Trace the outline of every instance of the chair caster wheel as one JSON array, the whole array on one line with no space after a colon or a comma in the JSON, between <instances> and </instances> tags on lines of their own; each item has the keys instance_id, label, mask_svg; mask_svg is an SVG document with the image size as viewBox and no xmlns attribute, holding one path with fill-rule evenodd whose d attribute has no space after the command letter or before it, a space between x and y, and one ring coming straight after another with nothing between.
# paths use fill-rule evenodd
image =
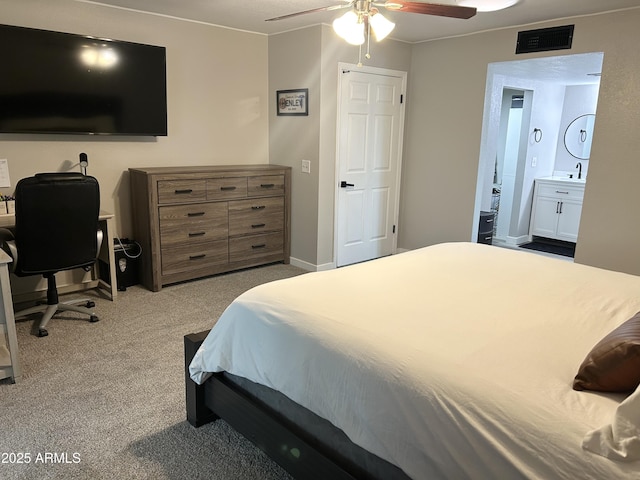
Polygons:
<instances>
[{"instance_id":1,"label":"chair caster wheel","mask_svg":"<svg viewBox=\"0 0 640 480\"><path fill-rule=\"evenodd\" d=\"M46 329L42 328L41 327L38 331L38 337L44 337L48 336L48 331Z\"/></svg>"},{"instance_id":2,"label":"chair caster wheel","mask_svg":"<svg viewBox=\"0 0 640 480\"><path fill-rule=\"evenodd\" d=\"M95 307L95 302L91 301L87 301L85 306L87 307L85 308L91 308Z\"/></svg>"},{"instance_id":3,"label":"chair caster wheel","mask_svg":"<svg viewBox=\"0 0 640 480\"><path fill-rule=\"evenodd\" d=\"M98 316L94 315L90 316L89 322L94 323L99 321L99 320Z\"/></svg>"}]
</instances>

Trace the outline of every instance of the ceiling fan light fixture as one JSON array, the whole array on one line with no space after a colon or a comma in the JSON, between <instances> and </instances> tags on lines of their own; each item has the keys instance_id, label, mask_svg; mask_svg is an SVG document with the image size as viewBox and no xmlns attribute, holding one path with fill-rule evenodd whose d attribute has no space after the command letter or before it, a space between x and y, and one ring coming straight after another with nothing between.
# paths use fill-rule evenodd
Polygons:
<instances>
[{"instance_id":1,"label":"ceiling fan light fixture","mask_svg":"<svg viewBox=\"0 0 640 480\"><path fill-rule=\"evenodd\" d=\"M350 44L355 45L362 45L365 41L365 34L364 23L354 11L350 10L340 17L336 18L333 22L333 29L338 35Z\"/></svg>"},{"instance_id":2,"label":"ceiling fan light fixture","mask_svg":"<svg viewBox=\"0 0 640 480\"><path fill-rule=\"evenodd\" d=\"M508 8L514 5L521 0L460 0L457 2L460 6L471 7L476 8L478 12L491 12L500 10Z\"/></svg>"},{"instance_id":3,"label":"ceiling fan light fixture","mask_svg":"<svg viewBox=\"0 0 640 480\"><path fill-rule=\"evenodd\" d=\"M387 37L395 27L395 23L392 22L383 16L381 13L377 12L369 16L369 21L377 41L380 41Z\"/></svg>"}]
</instances>

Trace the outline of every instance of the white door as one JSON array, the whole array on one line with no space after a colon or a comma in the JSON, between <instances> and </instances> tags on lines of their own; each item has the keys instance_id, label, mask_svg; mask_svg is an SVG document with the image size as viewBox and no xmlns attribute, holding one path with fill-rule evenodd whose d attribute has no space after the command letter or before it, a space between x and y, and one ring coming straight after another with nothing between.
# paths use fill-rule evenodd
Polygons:
<instances>
[{"instance_id":1,"label":"white door","mask_svg":"<svg viewBox=\"0 0 640 480\"><path fill-rule=\"evenodd\" d=\"M394 253L396 246L400 169L404 112L405 73L369 68L355 68L341 68L337 142L337 180L336 265L341 266L376 258Z\"/></svg>"}]
</instances>

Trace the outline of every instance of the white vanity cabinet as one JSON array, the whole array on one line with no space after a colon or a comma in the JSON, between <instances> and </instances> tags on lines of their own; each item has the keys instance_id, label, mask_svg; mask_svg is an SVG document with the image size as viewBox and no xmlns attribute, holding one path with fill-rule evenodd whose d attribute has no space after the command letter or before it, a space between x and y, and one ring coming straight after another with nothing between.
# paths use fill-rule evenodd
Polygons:
<instances>
[{"instance_id":1,"label":"white vanity cabinet","mask_svg":"<svg viewBox=\"0 0 640 480\"><path fill-rule=\"evenodd\" d=\"M573 242L577 241L584 191L584 182L552 178L541 178L535 180L535 186L530 229L531 235Z\"/></svg>"}]
</instances>

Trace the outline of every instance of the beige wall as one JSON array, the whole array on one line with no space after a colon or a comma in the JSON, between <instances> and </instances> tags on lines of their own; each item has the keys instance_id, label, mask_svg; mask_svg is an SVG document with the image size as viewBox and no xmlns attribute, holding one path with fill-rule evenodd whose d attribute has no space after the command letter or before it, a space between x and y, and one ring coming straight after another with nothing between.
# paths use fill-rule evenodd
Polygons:
<instances>
[{"instance_id":1,"label":"beige wall","mask_svg":"<svg viewBox=\"0 0 640 480\"><path fill-rule=\"evenodd\" d=\"M267 37L190 22L66 0L0 0L0 23L107 37L116 39L164 46L167 50L168 116L168 136L153 138L103 137L35 135L0 135L0 158L8 158L11 179L14 185L21 178L43 171L77 170L79 152L87 152L89 160L88 173L98 178L100 183L103 209L115 212L118 235L131 236L130 200L127 168L145 166L250 163L268 163L268 100Z\"/></svg>"},{"instance_id":2,"label":"beige wall","mask_svg":"<svg viewBox=\"0 0 640 480\"><path fill-rule=\"evenodd\" d=\"M321 26L314 27L269 37L269 80L270 122L269 126L270 146L269 154L270 162L292 167L292 230L291 257L314 264L317 246L319 155L319 139L321 100L320 86L321 67L319 59L321 55L320 46ZM276 116L276 90L309 88L309 116ZM311 174L301 173L301 163L303 159L311 161Z\"/></svg>"},{"instance_id":3,"label":"beige wall","mask_svg":"<svg viewBox=\"0 0 640 480\"><path fill-rule=\"evenodd\" d=\"M404 149L399 246L410 249L446 241L470 241L473 228L473 219L487 69L488 63L573 53L604 52L604 64L593 144L576 256L576 262L640 274L640 224L632 213L640 203L640 137L637 133L640 123L640 57L633 50L640 42L640 8L596 16L575 18L526 27L535 28L575 23L573 47L569 50L523 55L514 55L518 28L510 29L414 45L409 84L405 145Z\"/></svg>"},{"instance_id":4,"label":"beige wall","mask_svg":"<svg viewBox=\"0 0 640 480\"><path fill-rule=\"evenodd\" d=\"M334 263L334 202L336 183L335 173L336 149L338 66L340 62L355 64L358 60L358 48L347 44L335 35L331 27L322 25L273 36L269 38L269 91L273 98L270 128L270 162L293 166L292 249L292 261L306 268L313 269L330 268ZM403 71L409 71L411 46L397 41L386 41L381 44L372 44L372 58L365 61L366 65ZM309 117L277 117L275 113L275 91L284 88L310 88ZM311 160L311 174L301 174L301 159Z\"/></svg>"},{"instance_id":5,"label":"beige wall","mask_svg":"<svg viewBox=\"0 0 640 480\"><path fill-rule=\"evenodd\" d=\"M292 256L313 268L333 263L333 230L338 62L357 62L357 48L345 44L325 25L269 37L169 18L63 0L0 0L1 23L102 36L167 47L169 136L155 138L94 138L71 136L0 136L0 158L8 158L12 182L39 171L77 169L78 153L89 154L89 173L100 179L103 208L116 212L118 235L131 235L127 168L137 166L248 163L278 163L293 166ZM415 248L444 241L468 241L471 237L487 68L488 63L564 54L604 51L604 67L576 261L640 274L639 223L630 215L639 203L640 190L634 185L640 177L640 118L640 58L634 50L640 42L640 9L546 23L539 27L571 23L576 24L573 49L529 55L514 55L517 28L412 45L390 40L372 46L372 56L367 65L409 72L398 247ZM310 112L308 117L276 117L275 110L276 89L310 88ZM303 158L312 161L312 174L302 174L299 164Z\"/></svg>"}]
</instances>

